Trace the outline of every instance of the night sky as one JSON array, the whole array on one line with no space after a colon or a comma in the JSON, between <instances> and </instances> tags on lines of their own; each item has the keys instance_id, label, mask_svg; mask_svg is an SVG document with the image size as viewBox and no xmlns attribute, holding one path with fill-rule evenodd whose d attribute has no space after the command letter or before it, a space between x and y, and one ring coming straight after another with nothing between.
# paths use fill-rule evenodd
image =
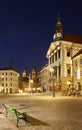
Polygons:
<instances>
[{"instance_id":1,"label":"night sky","mask_svg":"<svg viewBox=\"0 0 82 130\"><path fill-rule=\"evenodd\" d=\"M69 32L82 35L82 0L33 0L1 0L0 3L0 67L9 67L10 64L12 64L14 69L19 72L21 73L25 67L29 73L35 65L38 71L39 70L47 63L46 54L48 50L50 44L53 40L53 34L58 14L58 11L60 11L60 15L63 26L63 30L64 34L68 33Z\"/></svg>"}]
</instances>

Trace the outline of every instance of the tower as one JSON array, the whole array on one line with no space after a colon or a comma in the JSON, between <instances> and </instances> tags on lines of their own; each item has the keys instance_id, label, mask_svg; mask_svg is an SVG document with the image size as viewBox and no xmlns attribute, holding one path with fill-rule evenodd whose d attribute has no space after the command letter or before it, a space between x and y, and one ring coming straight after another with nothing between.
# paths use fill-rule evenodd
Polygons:
<instances>
[{"instance_id":1,"label":"tower","mask_svg":"<svg viewBox=\"0 0 82 130\"><path fill-rule=\"evenodd\" d=\"M55 27L55 29L53 37L53 41L57 41L62 39L63 35L63 31L62 24L60 17L60 13L58 11L58 16L57 21Z\"/></svg>"},{"instance_id":2,"label":"tower","mask_svg":"<svg viewBox=\"0 0 82 130\"><path fill-rule=\"evenodd\" d=\"M27 69L25 68L22 73L22 77L25 78L27 78L28 72L27 74Z\"/></svg>"},{"instance_id":3,"label":"tower","mask_svg":"<svg viewBox=\"0 0 82 130\"><path fill-rule=\"evenodd\" d=\"M38 76L37 75L36 67L33 67L32 72L32 79L34 79Z\"/></svg>"}]
</instances>

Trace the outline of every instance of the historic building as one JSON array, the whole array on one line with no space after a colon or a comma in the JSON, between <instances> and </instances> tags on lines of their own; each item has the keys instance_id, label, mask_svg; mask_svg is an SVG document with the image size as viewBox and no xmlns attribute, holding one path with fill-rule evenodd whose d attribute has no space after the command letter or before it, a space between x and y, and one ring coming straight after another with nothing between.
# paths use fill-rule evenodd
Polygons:
<instances>
[{"instance_id":1,"label":"historic building","mask_svg":"<svg viewBox=\"0 0 82 130\"><path fill-rule=\"evenodd\" d=\"M41 83L41 87L43 90L44 91L48 91L49 87L49 82L48 84L49 79L49 75L48 64L44 65L46 66L43 66L40 72Z\"/></svg>"},{"instance_id":2,"label":"historic building","mask_svg":"<svg viewBox=\"0 0 82 130\"><path fill-rule=\"evenodd\" d=\"M35 68L34 66L31 72L32 73L28 73L26 68L25 68L20 76L19 81L19 86L20 92L37 92L37 88L39 87L40 83L40 73L36 70L36 66Z\"/></svg>"},{"instance_id":3,"label":"historic building","mask_svg":"<svg viewBox=\"0 0 82 130\"><path fill-rule=\"evenodd\" d=\"M77 87L77 84L80 83L82 88L82 49L81 49L72 57L73 67L73 81L74 87Z\"/></svg>"},{"instance_id":4,"label":"historic building","mask_svg":"<svg viewBox=\"0 0 82 130\"><path fill-rule=\"evenodd\" d=\"M31 74L31 80L33 81L31 87L32 85L32 90L35 90L37 93L38 90L37 89L40 85L40 74L37 70L36 67L33 67Z\"/></svg>"},{"instance_id":5,"label":"historic building","mask_svg":"<svg viewBox=\"0 0 82 130\"><path fill-rule=\"evenodd\" d=\"M19 79L18 80L19 76L19 73L14 70L10 68L0 68L0 86L3 87L3 91L2 92L7 94L8 92L8 94L11 93L17 93L19 89L18 87Z\"/></svg>"},{"instance_id":6,"label":"historic building","mask_svg":"<svg viewBox=\"0 0 82 130\"><path fill-rule=\"evenodd\" d=\"M29 90L27 90L29 86L29 76L26 68L25 68L19 78L19 90L20 94L22 92L27 92Z\"/></svg>"},{"instance_id":7,"label":"historic building","mask_svg":"<svg viewBox=\"0 0 82 130\"><path fill-rule=\"evenodd\" d=\"M82 47L82 36L77 35L69 33L63 36L63 28L61 20L59 15L58 13L57 23L56 21L55 29L53 37L53 41L51 43L49 48L48 49L46 56L48 60L48 70L50 71L49 73L49 77L54 83L55 89L63 90L67 89L68 85L71 84L73 85L73 74L72 59L71 59Z\"/></svg>"}]
</instances>

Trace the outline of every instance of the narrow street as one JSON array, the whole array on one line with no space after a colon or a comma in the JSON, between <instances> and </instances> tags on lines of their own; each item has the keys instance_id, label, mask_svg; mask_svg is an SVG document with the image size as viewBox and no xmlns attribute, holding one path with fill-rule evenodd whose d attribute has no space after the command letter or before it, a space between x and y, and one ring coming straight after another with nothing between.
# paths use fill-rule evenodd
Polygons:
<instances>
[{"instance_id":1,"label":"narrow street","mask_svg":"<svg viewBox=\"0 0 82 130\"><path fill-rule=\"evenodd\" d=\"M29 117L31 122L26 125L24 121L22 120L19 121L19 130L82 130L82 97L56 97L41 95L27 95L19 96L13 95L15 96L4 96L6 97L1 96L0 99L0 112L3 112L5 115L5 110L3 106L3 103L6 103L12 106L18 110L20 112L26 112L27 116L28 114L28 119L29 119ZM9 113L7 118L15 125L16 125L16 117L15 117L11 115Z\"/></svg>"}]
</instances>

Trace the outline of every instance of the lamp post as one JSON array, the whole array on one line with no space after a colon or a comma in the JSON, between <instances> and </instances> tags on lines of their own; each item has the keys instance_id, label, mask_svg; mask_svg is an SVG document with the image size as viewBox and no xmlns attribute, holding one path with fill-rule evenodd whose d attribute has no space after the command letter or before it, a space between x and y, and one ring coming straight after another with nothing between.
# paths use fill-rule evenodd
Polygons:
<instances>
[{"instance_id":1,"label":"lamp post","mask_svg":"<svg viewBox=\"0 0 82 130\"><path fill-rule=\"evenodd\" d=\"M50 68L51 75L52 87L53 91L52 89L53 93L53 97L55 97L55 93L54 84L53 74L54 70L53 68Z\"/></svg>"},{"instance_id":2,"label":"lamp post","mask_svg":"<svg viewBox=\"0 0 82 130\"><path fill-rule=\"evenodd\" d=\"M30 73L29 75L29 87L28 88L29 92L32 92L32 86L33 88L32 84L33 86L33 81L30 76Z\"/></svg>"},{"instance_id":3,"label":"lamp post","mask_svg":"<svg viewBox=\"0 0 82 130\"><path fill-rule=\"evenodd\" d=\"M32 94L33 92L33 80L31 78L30 82L31 88Z\"/></svg>"},{"instance_id":4,"label":"lamp post","mask_svg":"<svg viewBox=\"0 0 82 130\"><path fill-rule=\"evenodd\" d=\"M30 77L30 73L29 76L29 84L28 91L31 92L31 86L30 82L31 78Z\"/></svg>"}]
</instances>

